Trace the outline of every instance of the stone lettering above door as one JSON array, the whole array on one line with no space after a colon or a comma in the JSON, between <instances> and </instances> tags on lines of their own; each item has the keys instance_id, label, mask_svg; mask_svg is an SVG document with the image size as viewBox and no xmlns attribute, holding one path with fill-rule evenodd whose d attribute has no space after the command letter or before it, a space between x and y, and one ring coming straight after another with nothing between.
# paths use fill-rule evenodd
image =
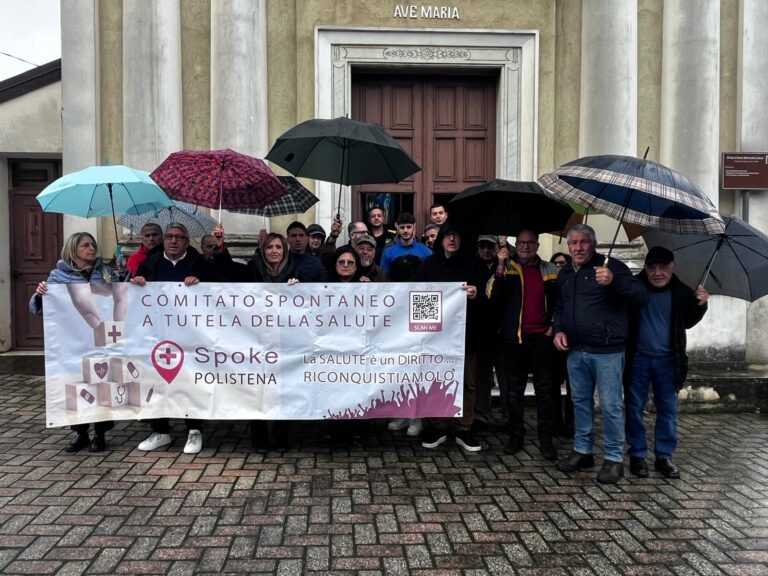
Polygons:
<instances>
[{"instance_id":1,"label":"stone lettering above door","mask_svg":"<svg viewBox=\"0 0 768 576\"><path fill-rule=\"evenodd\" d=\"M458 7L453 6L423 5L396 4L394 8L393 18L424 19L445 19L460 20Z\"/></svg>"}]
</instances>

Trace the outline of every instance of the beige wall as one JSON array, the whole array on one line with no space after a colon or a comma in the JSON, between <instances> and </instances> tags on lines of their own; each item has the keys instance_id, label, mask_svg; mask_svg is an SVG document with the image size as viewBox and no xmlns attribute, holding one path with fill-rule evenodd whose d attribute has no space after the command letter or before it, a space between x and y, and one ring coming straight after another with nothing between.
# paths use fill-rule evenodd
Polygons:
<instances>
[{"instance_id":1,"label":"beige wall","mask_svg":"<svg viewBox=\"0 0 768 576\"><path fill-rule=\"evenodd\" d=\"M45 153L58 155L62 153L61 108L61 83L57 82L0 104L0 153L7 154Z\"/></svg>"}]
</instances>

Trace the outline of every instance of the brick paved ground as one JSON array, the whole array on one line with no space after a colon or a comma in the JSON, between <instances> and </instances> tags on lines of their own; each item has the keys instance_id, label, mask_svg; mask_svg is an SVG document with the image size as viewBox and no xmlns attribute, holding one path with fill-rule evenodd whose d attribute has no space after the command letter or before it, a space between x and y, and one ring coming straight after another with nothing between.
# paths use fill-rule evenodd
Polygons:
<instances>
[{"instance_id":1,"label":"brick paved ground","mask_svg":"<svg viewBox=\"0 0 768 576\"><path fill-rule=\"evenodd\" d=\"M682 480L628 479L613 487L595 483L593 471L568 477L540 458L534 445L518 457L503 456L498 448L507 439L499 432L481 436L489 448L471 456L451 444L431 452L377 424L366 449L329 449L322 441L322 428L315 423L294 434L294 449L286 454L257 455L250 451L247 430L242 423L210 425L203 452L195 457L181 454L181 440L165 452L143 454L134 448L146 434L145 425L120 422L111 436L111 449L103 454L65 454L67 430L44 430L42 378L0 374L0 574L186 574L199 573L356 574L689 575L768 575L768 416L755 414L733 415L692 414L681 417L681 444L677 460L683 471Z\"/></svg>"}]
</instances>

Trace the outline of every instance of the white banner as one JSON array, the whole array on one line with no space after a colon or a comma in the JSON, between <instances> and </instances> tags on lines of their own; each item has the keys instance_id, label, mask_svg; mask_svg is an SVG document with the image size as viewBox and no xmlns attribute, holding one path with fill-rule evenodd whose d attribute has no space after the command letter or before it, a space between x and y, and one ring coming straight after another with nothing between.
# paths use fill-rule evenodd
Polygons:
<instances>
[{"instance_id":1,"label":"white banner","mask_svg":"<svg viewBox=\"0 0 768 576\"><path fill-rule=\"evenodd\" d=\"M151 283L144 287L116 283L117 298L93 293L89 284L51 285L44 298L47 424L51 427L98 421L169 417L213 420L454 417L462 414L466 295L458 283L413 284L377 283L341 284L232 284L202 283L189 288L177 283Z\"/></svg>"}]
</instances>

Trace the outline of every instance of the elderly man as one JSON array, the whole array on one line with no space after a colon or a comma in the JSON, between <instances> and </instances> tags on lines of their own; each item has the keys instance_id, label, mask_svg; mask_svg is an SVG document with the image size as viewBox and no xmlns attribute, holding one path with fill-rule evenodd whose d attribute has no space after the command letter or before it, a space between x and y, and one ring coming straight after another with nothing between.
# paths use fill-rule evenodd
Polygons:
<instances>
[{"instance_id":1,"label":"elderly man","mask_svg":"<svg viewBox=\"0 0 768 576\"><path fill-rule=\"evenodd\" d=\"M213 268L190 244L189 233L183 224L170 224L166 229L163 242L163 250L152 255L140 265L137 274L130 282L143 287L148 282L182 282L188 286L203 281L218 281L219 277ZM138 445L138 450L151 451L171 444L170 425L168 418L149 420L152 431L149 437ZM202 448L202 434L203 420L189 419L185 421L188 435L184 453L191 454L199 453Z\"/></svg>"},{"instance_id":2,"label":"elderly man","mask_svg":"<svg viewBox=\"0 0 768 576\"><path fill-rule=\"evenodd\" d=\"M524 417L525 393L529 372L533 373L537 415L537 428L540 452L545 459L554 461L558 457L553 442L556 431L557 397L560 388L553 378L554 350L552 343L552 321L555 305L557 266L538 257L538 235L530 230L520 230L516 236L515 253L510 256L506 247L499 251L497 268L494 277L488 282L488 293L500 320L499 335L504 347L505 372L507 379L507 402L509 418L509 440L504 452L515 454L523 449L525 433Z\"/></svg>"},{"instance_id":3,"label":"elderly man","mask_svg":"<svg viewBox=\"0 0 768 576\"><path fill-rule=\"evenodd\" d=\"M679 280L675 274L674 253L657 245L650 249L646 257L644 269L636 275L648 292L648 304L630 307L630 338L627 350L627 368L625 375L626 437L629 445L630 473L643 478L649 475L646 462L647 444L643 413L648 399L649 387L653 385L653 396L656 412L654 439L655 469L668 478L680 478L679 468L672 463L671 458L677 444L676 416L677 412L677 395L687 376L686 330L696 325L703 317L707 309L708 292L701 285L694 291Z\"/></svg>"},{"instance_id":4,"label":"elderly man","mask_svg":"<svg viewBox=\"0 0 768 576\"><path fill-rule=\"evenodd\" d=\"M597 386L604 427L604 464L596 479L603 483L616 483L624 474L623 460L624 440L624 417L622 409L622 376L628 332L628 304L641 305L647 303L647 293L640 281L633 277L626 265L614 258L609 259L596 252L596 238L594 230L587 225L579 224L568 230L567 243L573 261L561 269L557 278L557 300L553 326L555 347L559 350L569 352L567 366L570 379L575 418L575 430L573 451L557 463L560 471L571 472L594 466L592 451L594 436L594 413L593 392Z\"/></svg>"},{"instance_id":5,"label":"elderly man","mask_svg":"<svg viewBox=\"0 0 768 576\"><path fill-rule=\"evenodd\" d=\"M383 282L387 281L386 275L382 268L375 262L376 248L376 239L372 236L368 234L364 234L357 237L350 242L360 258L361 265L360 274L360 281Z\"/></svg>"},{"instance_id":6,"label":"elderly man","mask_svg":"<svg viewBox=\"0 0 768 576\"><path fill-rule=\"evenodd\" d=\"M126 265L132 275L136 275L140 265L148 256L151 251L162 243L163 233L162 228L157 223L147 223L141 229L140 233L141 241L141 245L136 253L132 254L128 259Z\"/></svg>"}]
</instances>

